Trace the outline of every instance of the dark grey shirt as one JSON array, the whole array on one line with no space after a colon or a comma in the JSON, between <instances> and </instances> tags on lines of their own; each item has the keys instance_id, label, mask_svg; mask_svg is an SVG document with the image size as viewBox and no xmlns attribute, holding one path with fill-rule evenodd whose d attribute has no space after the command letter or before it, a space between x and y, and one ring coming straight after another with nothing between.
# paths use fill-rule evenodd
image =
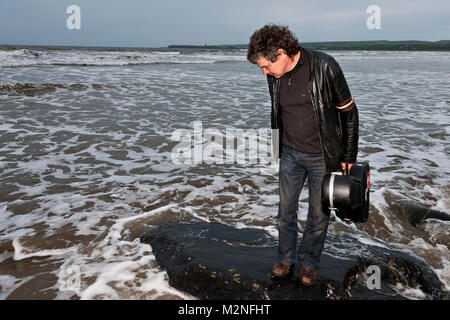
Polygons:
<instances>
[{"instance_id":1,"label":"dark grey shirt","mask_svg":"<svg viewBox=\"0 0 450 320\"><path fill-rule=\"evenodd\" d=\"M283 129L282 143L287 145L299 151L307 153L321 153L319 132L317 122L308 88L310 73L309 58L302 48L300 58L294 69L284 75L280 80L280 96L281 118Z\"/></svg>"}]
</instances>

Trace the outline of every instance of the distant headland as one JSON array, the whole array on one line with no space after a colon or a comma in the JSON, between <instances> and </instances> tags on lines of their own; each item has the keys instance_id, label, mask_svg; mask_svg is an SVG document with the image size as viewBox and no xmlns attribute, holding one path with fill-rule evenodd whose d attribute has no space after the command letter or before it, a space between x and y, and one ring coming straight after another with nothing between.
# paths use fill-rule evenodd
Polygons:
<instances>
[{"instance_id":1,"label":"distant headland","mask_svg":"<svg viewBox=\"0 0 450 320\"><path fill-rule=\"evenodd\" d=\"M442 40L433 42L429 41L414 41L416 40L400 41L377 40L375 41L348 41L326 42L300 42L303 47L315 50L372 50L417 51L450 51L450 40ZM247 49L249 44L209 45L169 45L168 48L197 49Z\"/></svg>"}]
</instances>

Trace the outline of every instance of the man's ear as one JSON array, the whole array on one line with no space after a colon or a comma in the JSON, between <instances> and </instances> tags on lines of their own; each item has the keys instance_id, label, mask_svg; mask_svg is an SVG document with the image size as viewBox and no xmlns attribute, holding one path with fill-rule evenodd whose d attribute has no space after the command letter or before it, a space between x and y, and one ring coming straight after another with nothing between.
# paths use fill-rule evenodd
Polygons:
<instances>
[{"instance_id":1,"label":"man's ear","mask_svg":"<svg viewBox=\"0 0 450 320\"><path fill-rule=\"evenodd\" d=\"M284 58L288 55L287 54L285 50L280 48L279 48L277 52L279 53L277 54Z\"/></svg>"}]
</instances>

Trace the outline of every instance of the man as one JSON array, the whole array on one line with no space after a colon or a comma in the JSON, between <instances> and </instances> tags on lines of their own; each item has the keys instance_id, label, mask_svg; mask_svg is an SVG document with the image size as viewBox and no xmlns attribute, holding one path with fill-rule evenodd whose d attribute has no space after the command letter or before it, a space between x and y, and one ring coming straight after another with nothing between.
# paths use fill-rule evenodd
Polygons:
<instances>
[{"instance_id":1,"label":"man","mask_svg":"<svg viewBox=\"0 0 450 320\"><path fill-rule=\"evenodd\" d=\"M279 242L278 251L278 259L272 270L273 276L286 277L292 270L297 258L300 264L299 279L303 285L309 286L315 283L316 275L327 232L330 210L322 207L321 194L322 181L325 174L342 169L350 169L356 160L358 145L358 111L340 67L334 58L324 53L305 49L301 47L297 39L286 26L268 25L254 32L250 40L247 59L261 68L268 81L272 105L271 114L272 129L278 129L279 137L279 146L277 150L280 156L279 184L280 200L278 215ZM309 200L307 219L301 242L297 253L297 239L298 231L297 222L298 200L306 179L308 180Z\"/></svg>"}]
</instances>

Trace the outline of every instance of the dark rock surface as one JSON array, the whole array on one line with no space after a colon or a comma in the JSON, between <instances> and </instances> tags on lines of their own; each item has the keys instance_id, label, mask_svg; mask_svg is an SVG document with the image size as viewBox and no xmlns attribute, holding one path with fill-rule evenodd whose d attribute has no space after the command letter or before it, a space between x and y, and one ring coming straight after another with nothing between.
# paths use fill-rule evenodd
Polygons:
<instances>
[{"instance_id":1,"label":"dark rock surface","mask_svg":"<svg viewBox=\"0 0 450 320\"><path fill-rule=\"evenodd\" d=\"M404 200L395 202L392 206L392 211L397 213L403 216L405 216L412 225L416 226L426 219L436 219L446 221L450 221L450 214L440 211L428 208L418 203L411 202L409 201Z\"/></svg>"},{"instance_id":2,"label":"dark rock surface","mask_svg":"<svg viewBox=\"0 0 450 320\"><path fill-rule=\"evenodd\" d=\"M405 287L419 288L427 295L424 299L449 299L449 293L444 290L444 286L423 260L405 251L389 247L382 243L373 241L373 245L364 244L351 237L328 234L317 277L317 283L312 287L304 287L298 283L298 266L288 279L276 279L271 276L271 270L276 258L277 242L261 229L239 229L216 223L203 223L185 224L181 223L152 228L141 235L140 240L151 245L157 260L162 268L166 268L171 286L202 299L406 299L392 288L399 282ZM365 271L370 265L377 265L381 271L381 288L370 290L367 286L367 277L373 277Z\"/></svg>"}]
</instances>

